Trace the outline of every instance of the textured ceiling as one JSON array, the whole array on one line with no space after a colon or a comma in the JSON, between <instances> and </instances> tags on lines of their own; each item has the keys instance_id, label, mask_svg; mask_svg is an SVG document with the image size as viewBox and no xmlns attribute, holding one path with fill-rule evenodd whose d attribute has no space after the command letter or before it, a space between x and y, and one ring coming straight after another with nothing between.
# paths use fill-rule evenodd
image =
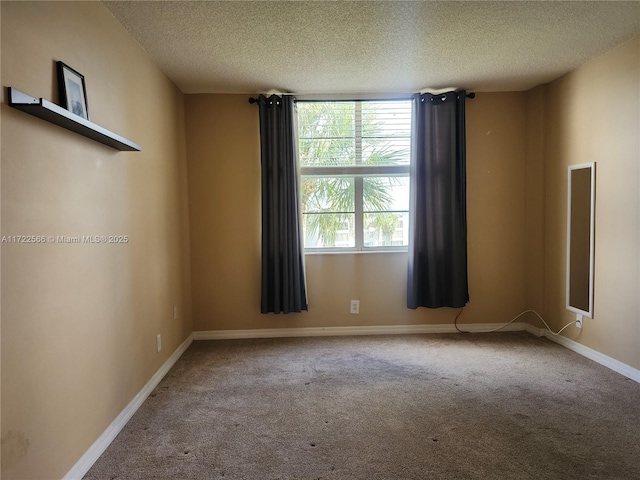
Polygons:
<instances>
[{"instance_id":1,"label":"textured ceiling","mask_svg":"<svg viewBox=\"0 0 640 480\"><path fill-rule=\"evenodd\" d=\"M104 5L148 53L160 68L186 93L253 93L274 90L302 94L353 93L406 93L428 88L458 87L476 91L525 90L554 79L640 33L640 2L530 1L491 2L325 1L197 1L103 1Z\"/></svg>"}]
</instances>

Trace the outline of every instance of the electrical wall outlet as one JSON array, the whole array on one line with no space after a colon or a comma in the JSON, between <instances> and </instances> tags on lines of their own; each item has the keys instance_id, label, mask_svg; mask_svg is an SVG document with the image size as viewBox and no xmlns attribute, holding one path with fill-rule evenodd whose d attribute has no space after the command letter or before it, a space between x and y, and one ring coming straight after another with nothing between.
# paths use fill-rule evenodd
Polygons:
<instances>
[{"instance_id":1,"label":"electrical wall outlet","mask_svg":"<svg viewBox=\"0 0 640 480\"><path fill-rule=\"evenodd\" d=\"M583 324L583 317L581 314L577 314L576 317L575 326L580 329L582 328Z\"/></svg>"},{"instance_id":2,"label":"electrical wall outlet","mask_svg":"<svg viewBox=\"0 0 640 480\"><path fill-rule=\"evenodd\" d=\"M156 338L157 342L157 352L160 352L162 348L162 343L161 334L158 334Z\"/></svg>"},{"instance_id":3,"label":"electrical wall outlet","mask_svg":"<svg viewBox=\"0 0 640 480\"><path fill-rule=\"evenodd\" d=\"M360 301L358 300L351 300L350 311L351 314L359 314L359 309Z\"/></svg>"}]
</instances>

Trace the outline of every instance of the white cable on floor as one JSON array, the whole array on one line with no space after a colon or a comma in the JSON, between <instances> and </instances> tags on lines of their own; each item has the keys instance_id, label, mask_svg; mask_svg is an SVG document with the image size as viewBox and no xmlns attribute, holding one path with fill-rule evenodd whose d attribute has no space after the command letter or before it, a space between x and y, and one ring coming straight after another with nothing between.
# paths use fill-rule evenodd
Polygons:
<instances>
[{"instance_id":1,"label":"white cable on floor","mask_svg":"<svg viewBox=\"0 0 640 480\"><path fill-rule=\"evenodd\" d=\"M576 323L575 320L569 323L564 326L557 332L553 332L553 331L542 317L534 310L525 310L519 314L511 320L505 324L495 329L484 332L482 333L491 333L502 329L512 323L516 320L523 315L527 313L534 313L543 323L551 334L555 336L559 335L561 332L571 325Z\"/></svg>"}]
</instances>

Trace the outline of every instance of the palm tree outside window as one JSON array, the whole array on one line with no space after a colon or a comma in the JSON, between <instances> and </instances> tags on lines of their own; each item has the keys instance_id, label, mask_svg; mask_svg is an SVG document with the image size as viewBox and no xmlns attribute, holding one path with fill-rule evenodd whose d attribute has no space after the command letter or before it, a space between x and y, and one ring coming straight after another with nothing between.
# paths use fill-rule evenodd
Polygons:
<instances>
[{"instance_id":1,"label":"palm tree outside window","mask_svg":"<svg viewBox=\"0 0 640 480\"><path fill-rule=\"evenodd\" d=\"M298 101L298 128L304 239L306 252L329 251L406 250L409 238L409 182L412 100L357 101Z\"/></svg>"}]
</instances>

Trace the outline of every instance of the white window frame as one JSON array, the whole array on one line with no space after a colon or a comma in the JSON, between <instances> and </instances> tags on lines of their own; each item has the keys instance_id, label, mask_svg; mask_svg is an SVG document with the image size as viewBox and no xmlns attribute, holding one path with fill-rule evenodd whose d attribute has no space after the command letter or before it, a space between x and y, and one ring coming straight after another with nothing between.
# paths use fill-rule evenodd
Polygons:
<instances>
[{"instance_id":1,"label":"white window frame","mask_svg":"<svg viewBox=\"0 0 640 480\"><path fill-rule=\"evenodd\" d=\"M362 138L361 125L356 124L356 156L355 165L345 166L326 166L300 167L300 174L302 178L337 177L354 177L354 215L355 243L353 247L338 247L304 248L305 254L341 253L390 252L408 252L408 245L394 246L381 246L369 247L364 245L364 199L363 192L364 178L379 176L384 177L400 176L409 178L410 172L410 165L397 165L377 166L361 165L362 159L362 150L361 146ZM297 97L297 101L310 102L346 101L353 102L380 101L411 101L410 96L402 98L368 98L338 97L327 98ZM390 210L385 212L394 213L396 211ZM397 211L398 212L408 212L408 210ZM358 125L361 129L358 134Z\"/></svg>"}]
</instances>

